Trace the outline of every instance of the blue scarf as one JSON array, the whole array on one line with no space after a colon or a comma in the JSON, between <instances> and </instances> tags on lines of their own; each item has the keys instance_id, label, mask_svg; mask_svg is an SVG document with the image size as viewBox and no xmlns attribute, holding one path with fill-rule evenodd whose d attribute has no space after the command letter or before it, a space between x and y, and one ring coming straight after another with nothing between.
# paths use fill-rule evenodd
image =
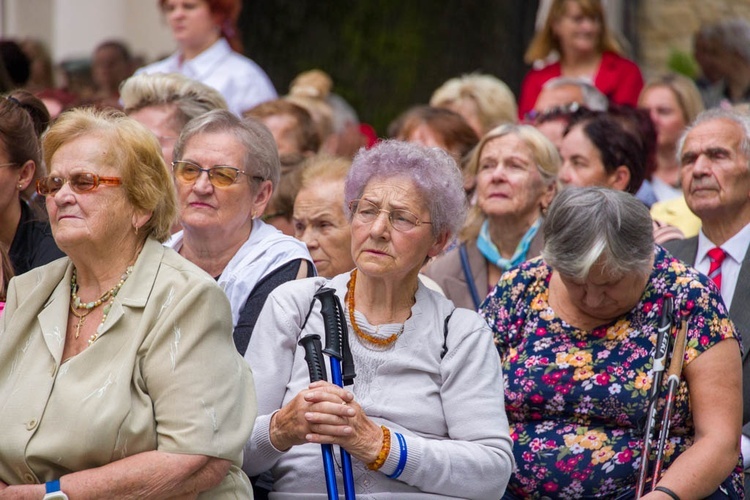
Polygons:
<instances>
[{"instance_id":1,"label":"blue scarf","mask_svg":"<svg viewBox=\"0 0 750 500\"><path fill-rule=\"evenodd\" d=\"M528 250L531 242L541 225L541 218L538 218L527 231L524 235L515 251L514 255L509 259L503 258L500 254L496 246L491 240L489 230L489 221L485 220L481 227L477 242L477 247L485 258L499 268L504 271L525 261Z\"/></svg>"}]
</instances>

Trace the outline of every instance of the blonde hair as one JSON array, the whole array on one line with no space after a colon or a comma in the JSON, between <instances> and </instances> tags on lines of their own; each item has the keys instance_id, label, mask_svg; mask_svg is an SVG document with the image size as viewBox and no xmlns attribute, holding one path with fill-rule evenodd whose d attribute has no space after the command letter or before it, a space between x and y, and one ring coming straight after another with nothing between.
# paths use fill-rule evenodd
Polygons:
<instances>
[{"instance_id":1,"label":"blonde hair","mask_svg":"<svg viewBox=\"0 0 750 500\"><path fill-rule=\"evenodd\" d=\"M177 133L192 119L214 109L228 109L225 99L216 89L180 74L174 73L157 73L155 74L141 74L135 75L125 80L120 89L120 96L126 113L131 114L144 108L161 105L170 105L174 107L175 111L172 117L173 124Z\"/></svg>"},{"instance_id":2,"label":"blonde hair","mask_svg":"<svg viewBox=\"0 0 750 500\"><path fill-rule=\"evenodd\" d=\"M289 94L283 98L300 106L309 112L316 126L321 144L333 133L333 109L327 101L333 85L333 81L327 73L317 68L300 74L291 82Z\"/></svg>"},{"instance_id":3,"label":"blonde hair","mask_svg":"<svg viewBox=\"0 0 750 500\"><path fill-rule=\"evenodd\" d=\"M527 125L506 124L495 128L486 134L480 141L472 153L467 166L467 173L473 176L477 176L482 151L486 144L493 140L509 135L515 135L529 147L532 153L532 159L546 186L557 183L557 176L563 161L555 145L533 126ZM468 241L476 238L485 219L485 215L476 203L470 208L466 223L459 236L461 241Z\"/></svg>"},{"instance_id":4,"label":"blonde hair","mask_svg":"<svg viewBox=\"0 0 750 500\"><path fill-rule=\"evenodd\" d=\"M642 90L639 97L639 105L648 90L658 87L664 87L670 90L674 96L683 115L683 118L686 125L692 123L695 119L704 109L703 101L699 90L693 81L689 78L680 74L671 73L659 76L648 81Z\"/></svg>"},{"instance_id":5,"label":"blonde hair","mask_svg":"<svg viewBox=\"0 0 750 500\"><path fill-rule=\"evenodd\" d=\"M164 161L159 143L152 133L137 121L114 109L77 108L63 113L43 137L43 151L45 164L50 165L52 158L60 147L80 137L91 136L100 138L106 146L106 155L101 161L118 169L129 204L138 210L152 213L151 217L143 226L139 234L144 240L150 235L162 243L170 237L170 229L177 215L177 203L171 173Z\"/></svg>"},{"instance_id":6,"label":"blonde hair","mask_svg":"<svg viewBox=\"0 0 750 500\"><path fill-rule=\"evenodd\" d=\"M553 0L546 20L542 29L536 32L524 56L524 61L528 64L532 64L536 61L546 59L554 50L564 57L558 40L553 31L553 27L565 14L568 2L576 2L580 7L584 16L595 19L600 23L601 29L598 47L600 52L606 51L624 55L623 50L620 44L608 29L600 0Z\"/></svg>"},{"instance_id":7,"label":"blonde hair","mask_svg":"<svg viewBox=\"0 0 750 500\"><path fill-rule=\"evenodd\" d=\"M497 126L506 123L515 123L517 119L517 108L516 99L510 88L502 81L491 75L473 73L450 79L434 91L430 100L431 106L444 108L459 104L465 101L470 101L476 104L478 118L484 133Z\"/></svg>"},{"instance_id":8,"label":"blonde hair","mask_svg":"<svg viewBox=\"0 0 750 500\"><path fill-rule=\"evenodd\" d=\"M351 166L351 160L345 158L322 154L307 158L300 166L300 176L299 189L308 188L321 180L328 181L343 181L345 180Z\"/></svg>"}]
</instances>

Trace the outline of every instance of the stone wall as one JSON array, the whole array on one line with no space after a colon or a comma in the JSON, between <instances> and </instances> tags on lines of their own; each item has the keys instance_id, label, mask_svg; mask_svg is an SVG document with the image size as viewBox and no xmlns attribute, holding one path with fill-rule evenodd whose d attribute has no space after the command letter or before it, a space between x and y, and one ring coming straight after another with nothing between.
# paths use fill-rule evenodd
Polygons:
<instances>
[{"instance_id":1,"label":"stone wall","mask_svg":"<svg viewBox=\"0 0 750 500\"><path fill-rule=\"evenodd\" d=\"M646 78L667 71L667 62L671 53L676 50L692 54L692 38L703 23L709 23L728 18L742 18L750 21L750 0L640 0L636 20L636 31L638 50L638 61Z\"/></svg>"}]
</instances>

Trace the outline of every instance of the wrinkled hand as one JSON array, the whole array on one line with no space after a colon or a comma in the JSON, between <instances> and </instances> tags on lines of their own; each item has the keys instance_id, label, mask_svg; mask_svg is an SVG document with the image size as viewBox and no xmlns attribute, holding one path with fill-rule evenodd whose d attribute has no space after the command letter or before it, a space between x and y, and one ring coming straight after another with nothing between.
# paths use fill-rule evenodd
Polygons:
<instances>
[{"instance_id":1,"label":"wrinkled hand","mask_svg":"<svg viewBox=\"0 0 750 500\"><path fill-rule=\"evenodd\" d=\"M355 399L351 392L325 381L319 381L311 384L278 412L273 417L271 423L271 441L278 449L285 450L295 445L304 443L335 444L342 446L354 457L365 463L369 463L375 460L381 448L383 436L380 427L369 419Z\"/></svg>"},{"instance_id":2,"label":"wrinkled hand","mask_svg":"<svg viewBox=\"0 0 750 500\"><path fill-rule=\"evenodd\" d=\"M9 486L4 483L1 484L4 486L0 486L0 499L29 500L40 500L45 494L45 489L44 485L35 484L23 485L11 485Z\"/></svg>"}]
</instances>

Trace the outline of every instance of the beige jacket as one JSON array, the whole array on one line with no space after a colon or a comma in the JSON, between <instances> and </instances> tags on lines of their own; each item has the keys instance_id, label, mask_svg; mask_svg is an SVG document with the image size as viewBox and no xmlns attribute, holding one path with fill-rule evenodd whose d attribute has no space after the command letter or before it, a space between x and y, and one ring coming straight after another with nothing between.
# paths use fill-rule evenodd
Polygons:
<instances>
[{"instance_id":1,"label":"beige jacket","mask_svg":"<svg viewBox=\"0 0 750 500\"><path fill-rule=\"evenodd\" d=\"M61 364L69 307L72 264L66 257L11 280L0 336L0 480L10 484L37 483L55 479L67 473L101 466L145 451L158 450L174 453L199 454L230 460L234 463L221 485L201 495L207 498L251 498L249 482L240 469L243 446L250 434L257 413L252 375L233 345L230 307L219 286L204 272L155 240L148 241L114 302L97 341L81 353Z\"/></svg>"}]
</instances>

